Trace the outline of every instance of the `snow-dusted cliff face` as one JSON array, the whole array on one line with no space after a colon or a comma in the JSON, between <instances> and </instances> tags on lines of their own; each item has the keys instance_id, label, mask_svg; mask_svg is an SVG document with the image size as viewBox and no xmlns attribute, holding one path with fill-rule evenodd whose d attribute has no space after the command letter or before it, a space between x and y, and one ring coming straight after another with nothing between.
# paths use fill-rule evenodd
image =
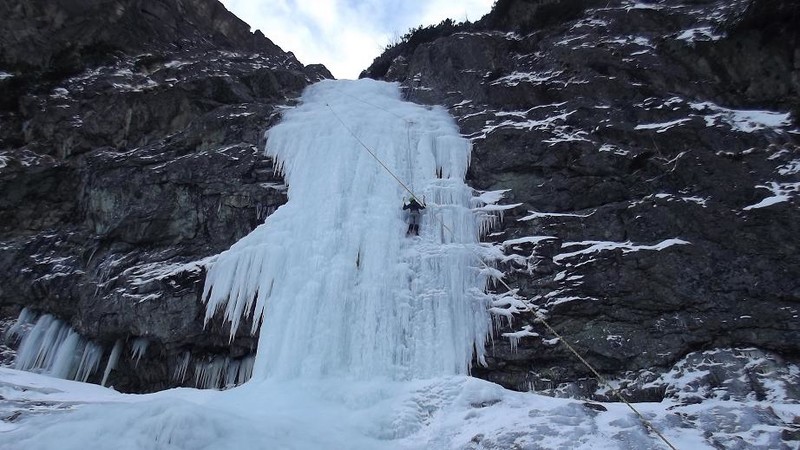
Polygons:
<instances>
[{"instance_id":1,"label":"snow-dusted cliff face","mask_svg":"<svg viewBox=\"0 0 800 450\"><path fill-rule=\"evenodd\" d=\"M503 1L485 18L454 33L404 50L390 63L380 58L367 74L403 83L408 99L447 106L474 147L468 182L479 189L509 189L507 202L523 205L506 212L502 232L488 239L503 247L511 261L505 268L509 282L602 372L631 378L630 394L641 399L664 397L664 387L642 388L642 379L666 369L689 352L741 346L762 348L792 360L800 354L800 261L797 256L800 231L800 157L798 115L800 108L800 54L796 21L800 10L795 2L741 1ZM540 335L519 340L497 339L488 353L489 369L472 372L510 387L599 395L586 370L529 315L522 314L502 333L514 333L525 328Z\"/></svg>"},{"instance_id":2,"label":"snow-dusted cliff face","mask_svg":"<svg viewBox=\"0 0 800 450\"><path fill-rule=\"evenodd\" d=\"M99 348L100 360L87 379L99 383L117 342L124 347L108 382L125 391L150 391L176 385L221 386L248 375L257 341L245 332L231 342L227 331L214 322L204 329L204 308L200 298L204 268L198 261L221 252L249 232L286 199L282 179L275 174L271 160L263 157L263 134L283 106L294 101L306 85L331 75L322 67L305 67L212 0L148 2L124 1L105 2L61 1L4 2L0 7L0 241L0 309L5 323L27 305L29 312L15 329L13 347L29 328L37 330L30 344L48 342L50 349L32 349L30 355L54 355L81 348ZM96 345L85 347L72 340L65 345L70 328ZM33 365L50 372L52 362L44 357Z\"/></svg>"},{"instance_id":3,"label":"snow-dusted cliff face","mask_svg":"<svg viewBox=\"0 0 800 450\"><path fill-rule=\"evenodd\" d=\"M798 94L797 7L791 2L733 1L582 2L566 1L504 1L473 27L415 47L371 74L402 82L405 97L447 107L473 148L467 182L482 190L506 190L508 203L523 204L506 212L502 230L486 239L506 252L505 279L605 374L625 378L632 397L655 400L675 391L656 379L691 352L753 345L779 365L798 356L798 167L797 126ZM121 0L111 16L89 4L35 2L3 11L4 31L16 30L14 39L4 39L0 84L6 93L0 113L0 305L9 325L24 305L30 308L13 332L15 340L29 330L38 330L30 342L49 342L49 356L80 348L102 355L88 379L99 383L118 342L123 348L108 383L139 392L173 385L225 386L250 377L257 340L248 330L260 328L246 317L230 342L230 326L219 313L204 327L203 282L209 259L252 231L286 200L286 186L269 158L261 156L264 129L277 122L280 104L291 103L304 87L326 75L321 68L305 68L211 2L166 3L143 11ZM489 367L472 373L517 389L537 389L605 398L580 365L528 315L495 310L515 317L501 326L486 354ZM64 57L35 60L46 40L17 38L46 32L72 39L75 48L47 50ZM707 379L738 377L738 364L729 364L730 370ZM99 15L91 33L79 33L91 14ZM759 376L751 375L752 393L760 391ZM41 370L66 371L53 360ZM89 341L67 339L72 329ZM85 374L79 363L68 371ZM181 23L196 13L205 18ZM738 360L736 349L724 361Z\"/></svg>"},{"instance_id":4,"label":"snow-dusted cliff face","mask_svg":"<svg viewBox=\"0 0 800 450\"><path fill-rule=\"evenodd\" d=\"M320 82L306 90L298 107L284 114L284 122L270 130L267 147L285 173L289 200L268 217L265 223L205 265L210 267L206 283L209 317L223 310L234 336L243 316L254 316L261 330L253 377L244 385L225 390L173 389L146 395L127 395L96 386L0 368L0 431L0 449L81 449L87 447L191 449L195 448L390 450L549 448L618 449L788 448L797 440L795 421L800 407L793 399L798 366L785 366L758 351L710 351L684 358L671 372L644 380L650 388L666 387L668 399L638 404L636 414L621 403L595 403L508 390L498 385L466 375L474 348L481 361L491 313L502 314L504 305L522 306L518 298L485 294L486 281L501 274L480 262L504 259L495 247L477 242L502 196L497 190L476 195L462 182L470 149L445 110L402 102L397 85L370 80ZM64 341L42 346L49 374L63 376L74 369L79 380L97 360L98 348L85 342L63 323L43 316L25 336L18 361L37 360L30 339ZM406 235L407 226L399 206L401 197L410 191L426 200L418 234ZM105 374L112 373L124 345L114 345ZM136 361L148 348L141 341L134 341L131 357ZM78 352L89 356L71 367L68 357ZM669 242L639 250L660 251L680 243ZM531 331L514 335L517 339L533 337ZM710 387L708 377L724 376Z\"/></svg>"},{"instance_id":5,"label":"snow-dusted cliff face","mask_svg":"<svg viewBox=\"0 0 800 450\"><path fill-rule=\"evenodd\" d=\"M220 392L184 390L130 397L0 367L0 448L84 448L88 441L102 447L377 448L659 448L659 441L620 403L593 404L510 391L463 374L467 371L513 389L605 401L609 394L533 316L534 308L631 399L654 401L638 408L680 448L793 448L798 442L798 233L798 7L791 1L593 1L571 0L499 1L490 15L458 32L399 52L368 73L398 82L404 99L447 107L456 124L441 110L400 102L396 86L370 81L317 84L294 109L302 89L328 75L322 67L304 67L209 0L175 2L31 2L0 5L2 28L0 126L0 306L8 332L0 356L15 367L142 392L174 386L231 387L259 375L244 387ZM417 237L406 237L400 202L406 193L356 139L429 203ZM502 226L486 236L483 221L504 209ZM485 281L501 274L480 262L501 268L513 293Z\"/></svg>"}]
</instances>

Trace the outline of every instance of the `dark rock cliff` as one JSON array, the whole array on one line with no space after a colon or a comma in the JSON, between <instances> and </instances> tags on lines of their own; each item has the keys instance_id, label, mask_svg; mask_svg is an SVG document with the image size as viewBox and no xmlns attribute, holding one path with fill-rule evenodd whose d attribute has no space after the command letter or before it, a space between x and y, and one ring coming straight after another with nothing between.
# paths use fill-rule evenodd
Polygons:
<instances>
[{"instance_id":1,"label":"dark rock cliff","mask_svg":"<svg viewBox=\"0 0 800 450\"><path fill-rule=\"evenodd\" d=\"M489 237L506 250L506 280L603 374L620 379L632 398L651 401L673 394L667 378L685 373L706 373L705 387L742 378L750 380L736 395L758 392L762 377L787 371L783 362L800 358L798 233L800 74L796 5L790 1L737 0L649 1L499 0L491 13L473 25L444 24L381 56L366 75L402 82L411 101L446 105L475 145L469 183L481 190L509 189L508 202L523 205L507 211L499 232ZM215 319L203 330L204 308L198 297L204 275L201 261L229 247L285 200L284 185L261 152L263 132L307 84L331 75L321 66L304 66L211 0L51 2L41 0L0 4L0 263L0 316L11 318L24 306L58 317L108 351L119 341L129 356L146 347L141 359L122 357L108 383L127 391L148 391L203 379L212 368L249 357L256 345L253 337L243 334L230 341L225 325ZM605 398L585 369L529 312L520 312L510 325L500 320L487 367L473 373L512 388Z\"/></svg>"},{"instance_id":2,"label":"dark rock cliff","mask_svg":"<svg viewBox=\"0 0 800 450\"><path fill-rule=\"evenodd\" d=\"M411 39L379 58L363 75L401 82L412 101L447 105L474 146L469 182L480 190L510 189L507 202L523 204L507 212L499 234L490 237L506 250L506 280L604 375L633 378L666 370L692 351L754 346L793 361L800 357L800 256L800 146L800 53L798 24L800 5L789 1L643 1L501 0L482 21L445 30L422 43ZM474 369L474 374L513 388L594 395L597 386L586 369L527 311L500 329L510 339L496 338L487 367ZM665 390L645 389L631 381L628 393L637 399L660 399Z\"/></svg>"},{"instance_id":3,"label":"dark rock cliff","mask_svg":"<svg viewBox=\"0 0 800 450\"><path fill-rule=\"evenodd\" d=\"M250 335L237 336L230 344L226 328L217 320L203 330L205 309L199 299L204 270L194 262L221 252L264 220L265 216L285 201L284 183L274 173L271 161L262 156L263 134L281 106L292 102L309 83L332 76L323 66L305 66L212 0L116 1L61 1L3 2L0 8L0 88L4 96L0 109L0 313L11 318L24 306L59 318L109 351L118 340L129 355L134 341L146 342L147 353L136 363L124 356L108 381L119 389L134 391L153 390L175 385L198 375L190 364L187 373L173 376L187 359L210 362L220 358L240 359L252 353L256 343Z\"/></svg>"}]
</instances>

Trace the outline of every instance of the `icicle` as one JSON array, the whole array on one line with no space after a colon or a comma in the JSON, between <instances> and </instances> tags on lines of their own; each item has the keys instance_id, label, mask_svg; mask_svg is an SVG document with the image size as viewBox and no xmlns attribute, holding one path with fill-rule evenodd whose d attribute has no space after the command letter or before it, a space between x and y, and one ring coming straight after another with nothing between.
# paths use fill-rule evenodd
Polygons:
<instances>
[{"instance_id":1,"label":"icicle","mask_svg":"<svg viewBox=\"0 0 800 450\"><path fill-rule=\"evenodd\" d=\"M512 353L516 353L518 345L520 339L524 337L540 337L539 334L532 331L532 327L529 325L525 325L521 330L511 333L503 333L501 336L509 338Z\"/></svg>"},{"instance_id":2,"label":"icicle","mask_svg":"<svg viewBox=\"0 0 800 450\"><path fill-rule=\"evenodd\" d=\"M133 339L131 346L131 359L134 360L134 366L137 367L140 360L145 353L149 345L149 339L142 337Z\"/></svg>"},{"instance_id":3,"label":"icicle","mask_svg":"<svg viewBox=\"0 0 800 450\"><path fill-rule=\"evenodd\" d=\"M236 378L235 383L236 385L240 385L245 383L252 377L255 358L255 356L249 356L242 359L239 368Z\"/></svg>"},{"instance_id":4,"label":"icicle","mask_svg":"<svg viewBox=\"0 0 800 450\"><path fill-rule=\"evenodd\" d=\"M191 359L191 355L188 351L183 353L178 357L178 361L173 372L173 380L177 382L178 384L182 384L185 379L187 370Z\"/></svg>"},{"instance_id":5,"label":"icicle","mask_svg":"<svg viewBox=\"0 0 800 450\"><path fill-rule=\"evenodd\" d=\"M60 344L59 338L61 329L69 330L52 316L48 315L44 315L39 318L34 326L22 340L17 355L15 368L19 370L29 370L47 368L51 367L53 356L57 348L57 344Z\"/></svg>"},{"instance_id":6,"label":"icicle","mask_svg":"<svg viewBox=\"0 0 800 450\"><path fill-rule=\"evenodd\" d=\"M217 356L204 361L199 361L195 363L195 374L194 385L199 388L206 389L219 389L230 388L242 384L251 378L252 372L254 356L250 356L239 359L235 359L228 357L221 357Z\"/></svg>"},{"instance_id":7,"label":"icicle","mask_svg":"<svg viewBox=\"0 0 800 450\"><path fill-rule=\"evenodd\" d=\"M6 332L4 336L4 341L8 343L14 343L20 340L33 324L36 318L36 314L25 306L21 311L16 321Z\"/></svg>"},{"instance_id":8,"label":"icicle","mask_svg":"<svg viewBox=\"0 0 800 450\"><path fill-rule=\"evenodd\" d=\"M87 342L80 359L74 380L86 382L88 379L98 368L103 355L103 348L98 344L91 342Z\"/></svg>"},{"instance_id":9,"label":"icicle","mask_svg":"<svg viewBox=\"0 0 800 450\"><path fill-rule=\"evenodd\" d=\"M211 389L220 387L220 382L229 362L229 358L213 358L207 361L197 361L195 364L195 379L194 383L197 388Z\"/></svg>"},{"instance_id":10,"label":"icicle","mask_svg":"<svg viewBox=\"0 0 800 450\"><path fill-rule=\"evenodd\" d=\"M106 386L107 381L110 374L113 369L116 368L117 363L122 350L123 344L122 340L118 339L115 343L110 354L108 361L106 365L101 383L102 386Z\"/></svg>"},{"instance_id":11,"label":"icicle","mask_svg":"<svg viewBox=\"0 0 800 450\"><path fill-rule=\"evenodd\" d=\"M48 374L58 378L68 379L73 378L77 369L75 361L83 352L85 345L81 341L80 336L75 332L67 327L64 328L67 330L66 336L63 340L56 344L53 362L48 369Z\"/></svg>"},{"instance_id":12,"label":"icicle","mask_svg":"<svg viewBox=\"0 0 800 450\"><path fill-rule=\"evenodd\" d=\"M223 388L227 388L236 386L236 378L240 369L241 365L241 360L229 360L226 368L224 372L224 380L222 384Z\"/></svg>"}]
</instances>

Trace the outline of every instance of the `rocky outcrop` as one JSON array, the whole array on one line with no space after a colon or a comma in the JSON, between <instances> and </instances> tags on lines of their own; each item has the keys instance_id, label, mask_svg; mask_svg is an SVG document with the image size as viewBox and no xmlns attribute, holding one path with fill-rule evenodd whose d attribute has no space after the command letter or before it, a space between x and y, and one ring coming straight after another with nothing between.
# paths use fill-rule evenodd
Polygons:
<instances>
[{"instance_id":1,"label":"rocky outcrop","mask_svg":"<svg viewBox=\"0 0 800 450\"><path fill-rule=\"evenodd\" d=\"M540 314L601 372L615 378L646 372L662 373L690 352L733 347L757 347L793 361L800 356L798 310L800 303L798 240L800 233L800 147L797 140L800 99L800 47L796 23L800 10L794 2L702 0L688 3L669 0L592 2L516 0L497 2L494 11L480 21L406 51L387 66L381 59L364 74L401 82L412 101L447 105L474 146L470 184L481 190L509 189L508 202L522 205L507 212L500 233L490 236L507 253L506 279L527 301L531 311L518 314L511 325L501 321L502 339L495 339L487 366L472 373L515 389L563 389L592 398L597 387L586 368L536 319ZM653 399L653 390L630 388L631 398Z\"/></svg>"},{"instance_id":2,"label":"rocky outcrop","mask_svg":"<svg viewBox=\"0 0 800 450\"><path fill-rule=\"evenodd\" d=\"M800 355L798 233L800 74L796 5L787 1L637 1L503 0L481 21L467 26L444 22L379 59L365 74L402 82L411 101L447 105L474 146L469 182L480 190L508 189L507 200L522 206L506 211L502 227L489 237L507 256L500 264L526 308L510 322L500 321L487 366L472 373L512 388L608 400L609 394L536 318L539 314L631 399L693 401L718 395L722 387L732 398L769 397L773 384L796 385L796 371L787 369ZM240 333L232 338L219 317L204 327L205 309L200 299L205 263L255 227L285 199L285 185L261 153L263 132L309 83L331 75L321 66L304 66L211 0L76 2L35 1L0 4L0 123L0 316L13 318L23 306L50 314L104 349L102 368L118 344L123 356L107 381L120 390L143 392L182 384L225 385L223 367L244 367L255 347L255 337ZM693 382L677 384L670 379L686 376ZM0 346L0 360L14 352ZM102 370L89 378L98 383Z\"/></svg>"},{"instance_id":3,"label":"rocky outcrop","mask_svg":"<svg viewBox=\"0 0 800 450\"><path fill-rule=\"evenodd\" d=\"M21 70L36 70L59 72L73 70L111 59L116 52L127 53L197 49L224 49L279 54L284 53L259 31L251 34L247 24L229 12L219 2L204 0L173 1L169 0L143 1L139 0L89 1L62 0L58 1L33 0L24 2L5 2L0 8L0 15L2 22L0 58L4 69Z\"/></svg>"},{"instance_id":4,"label":"rocky outcrop","mask_svg":"<svg viewBox=\"0 0 800 450\"><path fill-rule=\"evenodd\" d=\"M196 369L225 358L238 361L254 352L255 337L244 334L231 339L222 320L214 320L204 329L205 309L200 297L204 275L200 261L224 250L263 221L285 198L285 186L263 153L263 131L278 118L279 108L292 102L309 83L332 76L323 66L303 66L295 59L212 0L142 2L133 0L105 2L14 2L1 5L0 89L11 94L0 107L0 312L7 317L16 315L22 306L53 315L105 349L105 361L116 341L122 342L125 356L147 343L145 354L135 362L124 356L108 382L126 391L148 391L195 381ZM89 380L98 381L103 373L95 373Z\"/></svg>"}]
</instances>

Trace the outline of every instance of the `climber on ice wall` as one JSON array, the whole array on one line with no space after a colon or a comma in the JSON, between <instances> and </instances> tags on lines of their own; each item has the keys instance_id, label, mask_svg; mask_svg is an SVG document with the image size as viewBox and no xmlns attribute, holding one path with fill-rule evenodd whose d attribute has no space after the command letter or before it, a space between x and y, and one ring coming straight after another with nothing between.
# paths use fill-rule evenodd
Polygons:
<instances>
[{"instance_id":1,"label":"climber on ice wall","mask_svg":"<svg viewBox=\"0 0 800 450\"><path fill-rule=\"evenodd\" d=\"M408 218L409 226L407 231L407 235L419 235L420 211L426 208L425 206L417 201L416 197L413 197L409 200L404 199L404 203L403 210L409 210Z\"/></svg>"}]
</instances>

